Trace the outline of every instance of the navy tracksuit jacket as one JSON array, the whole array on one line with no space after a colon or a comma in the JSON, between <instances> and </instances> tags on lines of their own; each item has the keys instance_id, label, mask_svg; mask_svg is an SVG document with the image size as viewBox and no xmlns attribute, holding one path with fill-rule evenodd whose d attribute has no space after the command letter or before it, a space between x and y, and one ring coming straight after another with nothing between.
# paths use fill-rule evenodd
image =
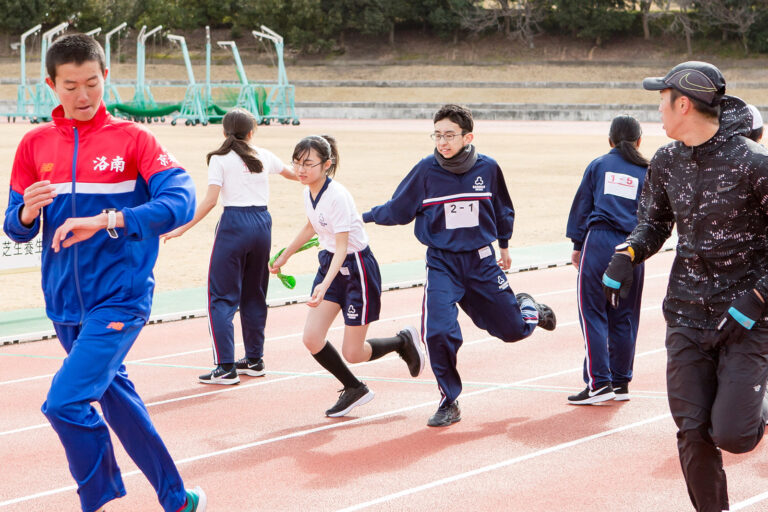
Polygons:
<instances>
[{"instance_id":1,"label":"navy tracksuit jacket","mask_svg":"<svg viewBox=\"0 0 768 512\"><path fill-rule=\"evenodd\" d=\"M475 165L464 174L458 175L441 168L432 154L419 162L398 186L391 200L363 214L363 221L386 225L408 224L415 219L414 231L418 240L428 247L426 256L427 280L423 302L421 331L429 352L430 362L442 396L441 405L451 404L461 392L461 380L456 368L457 352L463 342L457 318L459 305L478 326L506 342L517 341L530 335L538 322L537 314L522 313L505 274L497 264L492 242L498 239L499 247L506 248L513 229L514 211L500 167L492 158L479 154Z\"/></svg>"}]
</instances>

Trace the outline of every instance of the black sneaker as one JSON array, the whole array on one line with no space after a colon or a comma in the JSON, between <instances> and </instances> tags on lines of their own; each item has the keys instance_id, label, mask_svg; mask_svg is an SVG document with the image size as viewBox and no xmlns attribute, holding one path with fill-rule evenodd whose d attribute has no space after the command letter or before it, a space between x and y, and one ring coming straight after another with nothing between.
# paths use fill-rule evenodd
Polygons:
<instances>
[{"instance_id":1,"label":"black sneaker","mask_svg":"<svg viewBox=\"0 0 768 512\"><path fill-rule=\"evenodd\" d=\"M229 385L238 384L240 380L237 374L237 370L233 367L230 371L226 371L220 364L209 373L199 376L199 382L207 384L218 384Z\"/></svg>"},{"instance_id":2,"label":"black sneaker","mask_svg":"<svg viewBox=\"0 0 768 512\"><path fill-rule=\"evenodd\" d=\"M458 402L457 400L450 404L441 406L437 410L428 420L427 425L431 427L443 427L448 426L461 420L461 413Z\"/></svg>"},{"instance_id":3,"label":"black sneaker","mask_svg":"<svg viewBox=\"0 0 768 512\"><path fill-rule=\"evenodd\" d=\"M614 401L629 401L630 399L628 388L628 383L613 386L615 396Z\"/></svg>"},{"instance_id":4,"label":"black sneaker","mask_svg":"<svg viewBox=\"0 0 768 512\"><path fill-rule=\"evenodd\" d=\"M588 386L581 392L576 395L569 396L567 401L571 404L576 405L587 405L615 399L615 394L612 385L609 383L593 391Z\"/></svg>"},{"instance_id":5,"label":"black sneaker","mask_svg":"<svg viewBox=\"0 0 768 512\"><path fill-rule=\"evenodd\" d=\"M408 326L397 334L404 339L403 346L396 351L402 359L406 362L411 376L416 377L423 371L425 360L424 352L418 330L412 326Z\"/></svg>"},{"instance_id":6,"label":"black sneaker","mask_svg":"<svg viewBox=\"0 0 768 512\"><path fill-rule=\"evenodd\" d=\"M235 362L235 367L238 375L245 375L257 377L265 375L265 368L262 357L255 361L245 357Z\"/></svg>"},{"instance_id":7,"label":"black sneaker","mask_svg":"<svg viewBox=\"0 0 768 512\"><path fill-rule=\"evenodd\" d=\"M374 393L363 383L356 388L343 388L336 404L325 412L326 416L331 417L340 417L345 415L355 407L366 404L374 398Z\"/></svg>"},{"instance_id":8,"label":"black sneaker","mask_svg":"<svg viewBox=\"0 0 768 512\"><path fill-rule=\"evenodd\" d=\"M518 293L515 297L522 310L526 306L530 304L534 307L538 314L538 326L546 330L553 331L556 327L556 318L555 314L551 308L545 304L539 303L534 300L532 296L526 293Z\"/></svg>"}]
</instances>

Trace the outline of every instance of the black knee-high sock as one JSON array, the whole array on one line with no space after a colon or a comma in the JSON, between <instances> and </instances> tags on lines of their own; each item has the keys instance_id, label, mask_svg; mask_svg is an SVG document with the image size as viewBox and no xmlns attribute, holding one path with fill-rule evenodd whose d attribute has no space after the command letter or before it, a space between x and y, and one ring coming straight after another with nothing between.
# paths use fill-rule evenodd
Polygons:
<instances>
[{"instance_id":1,"label":"black knee-high sock","mask_svg":"<svg viewBox=\"0 0 768 512\"><path fill-rule=\"evenodd\" d=\"M392 337L386 338L371 339L366 341L371 345L372 351L370 360L378 359L384 355L399 349L403 346L404 340L400 335L397 335Z\"/></svg>"},{"instance_id":2,"label":"black knee-high sock","mask_svg":"<svg viewBox=\"0 0 768 512\"><path fill-rule=\"evenodd\" d=\"M333 375L343 384L345 388L356 388L362 384L352 373L332 344L326 342L325 346L317 353L312 355L319 364Z\"/></svg>"}]
</instances>

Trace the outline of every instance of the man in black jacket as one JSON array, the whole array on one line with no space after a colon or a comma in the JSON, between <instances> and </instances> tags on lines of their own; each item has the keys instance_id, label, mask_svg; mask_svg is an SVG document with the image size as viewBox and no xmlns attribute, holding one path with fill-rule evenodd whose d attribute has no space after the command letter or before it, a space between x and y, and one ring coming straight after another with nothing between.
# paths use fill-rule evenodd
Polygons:
<instances>
[{"instance_id":1,"label":"man in black jacket","mask_svg":"<svg viewBox=\"0 0 768 512\"><path fill-rule=\"evenodd\" d=\"M663 309L667 327L667 385L669 406L676 425L680 460L690 498L698 512L729 510L727 487L720 448L736 454L752 451L763 437L768 411L764 405L768 363L768 323L766 303L768 296L768 151L746 137L751 128L752 115L743 100L725 95L725 79L719 70L709 63L690 61L676 66L664 77L645 78L644 89L661 91L660 110L665 133L675 141L659 149L651 161L638 209L638 225L614 255L602 279L607 298L614 306L631 286L632 268L658 251L676 224L679 237Z\"/></svg>"}]
</instances>

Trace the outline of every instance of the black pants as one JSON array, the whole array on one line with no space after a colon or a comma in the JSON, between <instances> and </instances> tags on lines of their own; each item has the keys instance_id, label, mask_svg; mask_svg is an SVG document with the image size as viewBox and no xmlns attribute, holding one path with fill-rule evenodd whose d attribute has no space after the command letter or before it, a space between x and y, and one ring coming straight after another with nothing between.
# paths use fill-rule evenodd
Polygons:
<instances>
[{"instance_id":1,"label":"black pants","mask_svg":"<svg viewBox=\"0 0 768 512\"><path fill-rule=\"evenodd\" d=\"M680 327L668 327L666 339L667 357L667 387L670 410L678 429L677 437L680 462L691 500L696 510L702 512L729 510L727 484L720 449L733 453L745 453L754 449L763 436L766 422L762 408L768 370L768 329L754 329L748 332L738 344L717 347L715 331Z\"/></svg>"}]
</instances>

